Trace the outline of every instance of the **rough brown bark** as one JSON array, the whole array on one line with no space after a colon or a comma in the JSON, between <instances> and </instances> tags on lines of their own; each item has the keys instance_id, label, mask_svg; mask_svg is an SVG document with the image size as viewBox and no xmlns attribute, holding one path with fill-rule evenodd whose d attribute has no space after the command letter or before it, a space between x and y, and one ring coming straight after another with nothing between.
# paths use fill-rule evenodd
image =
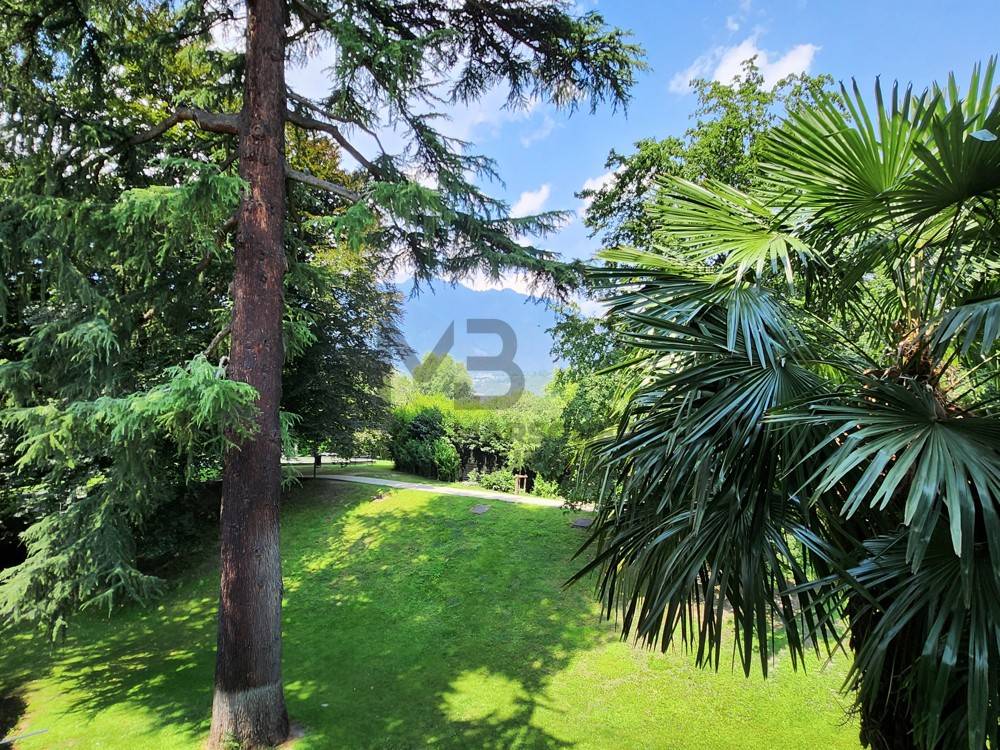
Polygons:
<instances>
[{"instance_id":1,"label":"rough brown bark","mask_svg":"<svg viewBox=\"0 0 1000 750\"><path fill-rule=\"evenodd\" d=\"M281 675L281 567L279 542L280 448L279 406L281 401L283 278L286 267L283 238L285 207L284 133L284 9L283 0L247 0L245 95L239 133L239 170L250 187L240 209L235 255L234 306L229 377L253 385L259 393L258 432L226 456L221 517L221 585L217 658L210 744L218 747L235 742L242 748L272 746L286 740L289 728Z\"/></svg>"}]
</instances>

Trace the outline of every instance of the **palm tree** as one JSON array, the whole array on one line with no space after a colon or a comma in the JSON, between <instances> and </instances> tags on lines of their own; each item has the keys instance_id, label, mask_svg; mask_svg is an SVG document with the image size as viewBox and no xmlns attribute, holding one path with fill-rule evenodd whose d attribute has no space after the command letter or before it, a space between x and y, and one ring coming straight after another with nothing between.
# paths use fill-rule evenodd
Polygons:
<instances>
[{"instance_id":1,"label":"palm tree","mask_svg":"<svg viewBox=\"0 0 1000 750\"><path fill-rule=\"evenodd\" d=\"M619 614L625 633L665 647L678 638L695 649L697 661L718 667L724 631L735 630L735 654L748 674L756 661L765 674L779 633L796 665L808 650L848 650L854 657L846 688L855 693L863 743L881 750L1000 746L1000 369L996 347L1000 331L1000 111L992 59L962 95L953 81L918 95L895 86L866 102L855 83L795 111L766 139L760 183L748 192L668 177L648 210L657 227L655 248L611 250L593 277L614 292L610 315L622 342L635 354L626 365L632 377L618 430L594 446L617 486L599 506L586 571L597 569L606 615Z\"/></svg>"}]
</instances>

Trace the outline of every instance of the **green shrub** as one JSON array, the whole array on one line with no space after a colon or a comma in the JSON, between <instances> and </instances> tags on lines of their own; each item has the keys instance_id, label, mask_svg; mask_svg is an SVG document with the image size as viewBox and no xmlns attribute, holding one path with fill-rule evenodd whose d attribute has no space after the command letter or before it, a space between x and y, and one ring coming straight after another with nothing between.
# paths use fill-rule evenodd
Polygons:
<instances>
[{"instance_id":1,"label":"green shrub","mask_svg":"<svg viewBox=\"0 0 1000 750\"><path fill-rule=\"evenodd\" d=\"M514 492L516 486L513 471L509 468L504 467L492 472L481 474L479 482L483 488L494 491L507 492Z\"/></svg>"},{"instance_id":2,"label":"green shrub","mask_svg":"<svg viewBox=\"0 0 1000 750\"><path fill-rule=\"evenodd\" d=\"M454 446L445 437L438 437L431 445L431 450L436 478L445 481L455 481L459 478L461 467L460 457Z\"/></svg>"},{"instance_id":3,"label":"green shrub","mask_svg":"<svg viewBox=\"0 0 1000 750\"><path fill-rule=\"evenodd\" d=\"M554 498L559 496L559 483L547 480L538 475L534 480L531 494L542 497Z\"/></svg>"},{"instance_id":4,"label":"green shrub","mask_svg":"<svg viewBox=\"0 0 1000 750\"><path fill-rule=\"evenodd\" d=\"M562 480L569 472L569 468L572 462L574 450L570 445L566 434L561 434L557 436L544 436L529 457L526 463L527 467L542 476L553 478L556 483Z\"/></svg>"},{"instance_id":5,"label":"green shrub","mask_svg":"<svg viewBox=\"0 0 1000 750\"><path fill-rule=\"evenodd\" d=\"M436 471L434 458L433 443L413 438L408 438L394 444L393 449L394 464L397 470L429 477L436 477Z\"/></svg>"},{"instance_id":6,"label":"green shrub","mask_svg":"<svg viewBox=\"0 0 1000 750\"><path fill-rule=\"evenodd\" d=\"M445 421L443 413L438 408L429 408L414 415L407 425L407 432L410 437L421 440L428 441L436 440L445 434Z\"/></svg>"},{"instance_id":7,"label":"green shrub","mask_svg":"<svg viewBox=\"0 0 1000 750\"><path fill-rule=\"evenodd\" d=\"M596 501L602 494L611 502L617 494L617 483L614 473L609 477L605 477L605 472L595 465L585 456L581 456L572 466L569 473L560 484L560 491L559 496L565 500L569 506L577 506Z\"/></svg>"}]
</instances>

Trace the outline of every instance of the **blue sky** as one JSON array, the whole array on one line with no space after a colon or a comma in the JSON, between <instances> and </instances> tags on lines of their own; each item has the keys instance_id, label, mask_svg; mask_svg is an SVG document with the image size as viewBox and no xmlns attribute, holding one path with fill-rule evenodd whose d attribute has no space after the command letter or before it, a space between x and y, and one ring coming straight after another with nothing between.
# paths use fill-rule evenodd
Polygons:
<instances>
[{"instance_id":1,"label":"blue sky","mask_svg":"<svg viewBox=\"0 0 1000 750\"><path fill-rule=\"evenodd\" d=\"M472 128L471 135L481 150L498 160L506 185L505 196L512 204L537 209L578 209L581 203L573 194L605 174L604 162L610 148L627 151L638 138L683 133L696 100L682 90L686 74L695 71L702 77L728 78L740 58L757 54L764 73L775 77L792 72L828 73L838 80L856 77L863 88L870 89L876 76L913 82L919 89L955 70L961 84L975 62L996 53L1000 44L995 31L1000 27L1000 2L901 1L787 0L718 0L700 3L660 2L653 0L604 0L584 6L601 12L609 23L632 30L636 39L646 48L651 70L641 75L626 116L603 110L592 116L582 111L570 117L542 105L522 120L497 112ZM577 219L544 244L570 257L588 257L596 246Z\"/></svg>"},{"instance_id":2,"label":"blue sky","mask_svg":"<svg viewBox=\"0 0 1000 750\"><path fill-rule=\"evenodd\" d=\"M552 208L580 212L581 202L573 195L586 185L594 185L607 174L603 164L611 147L625 152L640 138L683 134L696 99L683 85L692 76L729 80L743 59L756 55L766 78L775 79L793 72L828 73L838 80L855 78L869 91L875 79L912 81L919 89L955 70L961 82L966 80L973 64L999 51L1000 1L904 0L709 0L701 2L669 2L653 0L576 0L576 10L601 12L609 24L628 29L646 50L651 69L640 75L628 112L613 114L607 107L592 115L584 110L570 116L546 104L536 104L529 113L504 110L505 93L497 89L472 106L453 108L445 132L475 143L476 150L495 159L505 183L491 189L523 214ZM538 243L567 257L588 258L597 248L576 216L561 232ZM307 68L289 70L289 83L304 94L321 97L327 90L322 53ZM386 141L391 152L403 143L390 135ZM524 289L516 279L509 279L511 288Z\"/></svg>"},{"instance_id":3,"label":"blue sky","mask_svg":"<svg viewBox=\"0 0 1000 750\"><path fill-rule=\"evenodd\" d=\"M592 115L582 110L571 116L539 103L528 112L504 111L505 91L494 91L472 106L453 108L445 132L475 143L477 151L496 159L505 184L491 189L523 214L557 208L574 212L574 219L558 233L537 243L566 257L589 258L597 248L577 216L582 206L574 194L586 185L595 185L606 175L605 160L611 148L627 152L638 138L684 134L696 99L683 85L689 76L730 79L742 60L756 55L766 78L774 79L795 72L828 73L838 80L857 78L864 91L871 91L875 78L912 82L919 90L955 71L961 84L966 81L974 64L1000 51L1000 0L718 0L687 2L647 0L576 0L577 10L602 12L608 23L629 30L646 50L651 70L640 74L627 114L605 108ZM321 55L306 68L289 70L289 83L304 94L321 97L327 89ZM446 290L437 302L457 319L476 315L474 309L450 309L451 297ZM509 277L497 286L526 291L524 281ZM492 285L482 279L465 282L474 289L484 289ZM389 133L388 148L395 152L403 143Z\"/></svg>"}]
</instances>

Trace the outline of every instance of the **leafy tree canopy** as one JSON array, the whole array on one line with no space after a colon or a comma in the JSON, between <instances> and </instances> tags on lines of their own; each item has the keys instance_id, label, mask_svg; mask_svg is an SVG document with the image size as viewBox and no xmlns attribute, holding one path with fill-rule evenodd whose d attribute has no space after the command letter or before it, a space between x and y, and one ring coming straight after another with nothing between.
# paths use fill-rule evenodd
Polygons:
<instances>
[{"instance_id":1,"label":"leafy tree canopy","mask_svg":"<svg viewBox=\"0 0 1000 750\"><path fill-rule=\"evenodd\" d=\"M740 188L750 187L758 177L762 138L776 123L781 112L795 110L832 81L828 76L792 75L768 89L754 59L744 62L741 74L730 82L695 80L692 84L698 102L693 116L694 122L683 137L647 138L636 142L634 152L628 155L611 150L605 165L613 174L611 181L599 188L582 190L577 197L591 200L584 221L593 236L600 235L605 246L630 245L642 246L649 243L656 223L645 212L645 204L654 192L659 178L674 175L693 181L716 180Z\"/></svg>"},{"instance_id":2,"label":"leafy tree canopy","mask_svg":"<svg viewBox=\"0 0 1000 750\"><path fill-rule=\"evenodd\" d=\"M429 352L411 374L418 391L427 395L440 395L455 401L469 400L473 394L473 381L465 366L447 354L440 355Z\"/></svg>"},{"instance_id":3,"label":"leafy tree canopy","mask_svg":"<svg viewBox=\"0 0 1000 750\"><path fill-rule=\"evenodd\" d=\"M246 56L215 45L221 28L243 21L242 5L231 3L1 1L0 48L0 310L3 333L0 363L5 473L16 461L18 492L34 506L27 562L0 574L0 611L4 617L62 623L65 615L85 602L149 594L152 582L137 569L132 530L200 465L217 463L225 434L236 435L253 415L253 395L227 377L221 350L229 332L237 208L248 186L237 172L237 140L241 132ZM520 268L549 288L566 289L578 273L528 242L559 224L560 213L515 218L482 187L497 176L494 163L440 132L437 113L447 104L471 101L494 87L506 88L512 108L540 99L568 108L625 105L642 51L595 13L574 17L558 2L419 2L290 0L287 4L286 48L292 61L327 51L329 93L315 99L287 90L285 174L291 184L285 215L285 350L289 367L311 367L341 345L329 316L341 315L348 297L373 288L374 274L330 290L319 252L352 252L381 273L404 263L421 279ZM377 132L394 127L408 144L402 154L383 151ZM331 415L310 413L302 400L300 432L330 424ZM383 297L368 308L367 326L393 308ZM348 155L359 172L346 173L333 156ZM292 399L318 387L293 380ZM378 366L364 374L363 391L377 378ZM354 340L355 354L372 344Z\"/></svg>"}]
</instances>

